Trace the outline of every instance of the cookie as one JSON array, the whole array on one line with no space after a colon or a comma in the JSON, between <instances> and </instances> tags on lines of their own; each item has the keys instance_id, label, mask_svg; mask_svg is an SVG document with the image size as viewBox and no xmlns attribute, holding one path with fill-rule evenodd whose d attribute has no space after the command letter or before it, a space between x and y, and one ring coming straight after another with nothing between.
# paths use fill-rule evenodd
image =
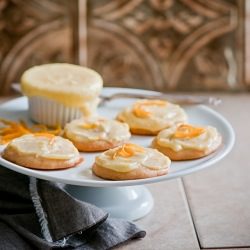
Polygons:
<instances>
[{"instance_id":1,"label":"cookie","mask_svg":"<svg viewBox=\"0 0 250 250\"><path fill-rule=\"evenodd\" d=\"M89 118L84 118L73 121L65 125L65 137L72 141L74 145L78 148L79 151L93 152L98 151L103 151L108 149L113 148L123 143L128 140L131 136L128 125L124 123L114 120L107 119L98 117L93 117Z\"/></svg>"},{"instance_id":2,"label":"cookie","mask_svg":"<svg viewBox=\"0 0 250 250\"><path fill-rule=\"evenodd\" d=\"M185 112L179 105L173 104L169 102L161 100L150 100L144 99L146 100L140 100L136 102L131 106L126 108L119 113L117 117L119 121L125 122L130 126L130 130L133 134L146 135L156 135L159 131L177 124L186 122L187 116Z\"/></svg>"},{"instance_id":3,"label":"cookie","mask_svg":"<svg viewBox=\"0 0 250 250\"><path fill-rule=\"evenodd\" d=\"M59 136L55 136L50 134L39 133L37 134L30 134L24 135L15 139L10 142L4 150L2 156L5 159L21 166L34 169L48 170L63 169L70 168L75 166L83 160L78 151L75 147L70 141Z\"/></svg>"},{"instance_id":4,"label":"cookie","mask_svg":"<svg viewBox=\"0 0 250 250\"><path fill-rule=\"evenodd\" d=\"M200 158L206 156L210 154L218 149L222 142L222 138L217 129L211 126L195 126L188 124L183 124L181 125L173 126L169 128L162 130L154 139L152 143L152 147L158 150L167 156L172 160L177 160L175 161L184 160L188 160Z\"/></svg>"},{"instance_id":5,"label":"cookie","mask_svg":"<svg viewBox=\"0 0 250 250\"><path fill-rule=\"evenodd\" d=\"M105 179L114 180L124 180L141 179L155 177L167 174L171 162L170 159L158 151L154 149L141 147L135 144L127 143L112 149L108 150L102 153L96 157L95 162L92 168L93 173L98 176Z\"/></svg>"}]
</instances>

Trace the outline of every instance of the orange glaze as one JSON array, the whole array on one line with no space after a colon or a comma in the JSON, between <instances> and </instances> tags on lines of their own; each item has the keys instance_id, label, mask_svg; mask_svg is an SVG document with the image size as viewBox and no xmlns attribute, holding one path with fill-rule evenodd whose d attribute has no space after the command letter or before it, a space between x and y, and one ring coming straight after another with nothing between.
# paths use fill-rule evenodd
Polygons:
<instances>
[{"instance_id":1,"label":"orange glaze","mask_svg":"<svg viewBox=\"0 0 250 250\"><path fill-rule=\"evenodd\" d=\"M198 136L205 132L205 129L200 127L195 127L191 125L185 124L183 124L178 127L173 136L174 139L190 139Z\"/></svg>"},{"instance_id":2,"label":"orange glaze","mask_svg":"<svg viewBox=\"0 0 250 250\"><path fill-rule=\"evenodd\" d=\"M133 156L136 152L144 152L144 149L141 147L137 145L129 143L125 144L123 144L121 148L120 148L116 151L115 152L111 157L113 158L111 159L115 159L118 156L125 157L129 157Z\"/></svg>"},{"instance_id":3,"label":"orange glaze","mask_svg":"<svg viewBox=\"0 0 250 250\"><path fill-rule=\"evenodd\" d=\"M102 122L103 122L106 120L101 118L96 121L94 122L84 122L81 126L82 128L87 129L94 129L98 127L101 123Z\"/></svg>"},{"instance_id":4,"label":"orange glaze","mask_svg":"<svg viewBox=\"0 0 250 250\"><path fill-rule=\"evenodd\" d=\"M162 100L145 100L145 101L138 103L136 103L133 109L133 112L137 117L142 118L146 118L150 116L151 112L145 110L145 106L166 106L167 104L167 102Z\"/></svg>"},{"instance_id":5,"label":"orange glaze","mask_svg":"<svg viewBox=\"0 0 250 250\"><path fill-rule=\"evenodd\" d=\"M87 129L96 129L94 128L98 127L99 124L96 122L94 123L85 123L81 125L82 128Z\"/></svg>"}]
</instances>

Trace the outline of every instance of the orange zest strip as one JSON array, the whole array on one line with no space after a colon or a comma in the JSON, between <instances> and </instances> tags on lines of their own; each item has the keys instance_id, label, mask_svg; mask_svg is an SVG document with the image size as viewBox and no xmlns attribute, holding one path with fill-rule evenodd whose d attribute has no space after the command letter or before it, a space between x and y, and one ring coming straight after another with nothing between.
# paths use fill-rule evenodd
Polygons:
<instances>
[{"instance_id":1,"label":"orange zest strip","mask_svg":"<svg viewBox=\"0 0 250 250\"><path fill-rule=\"evenodd\" d=\"M119 156L127 158L128 157L130 157L134 155L135 153L140 152L144 152L144 149L141 147L135 144L127 143L128 144L123 144L122 147L121 147L116 151L115 152L111 157L113 159L114 159Z\"/></svg>"},{"instance_id":2,"label":"orange zest strip","mask_svg":"<svg viewBox=\"0 0 250 250\"><path fill-rule=\"evenodd\" d=\"M18 137L22 136L26 134L33 134L39 136L45 136L51 138L52 141L49 141L53 143L53 138L55 135L59 135L61 132L61 127L59 126L53 130L49 130L45 125L41 124L36 125L29 127L25 122L21 120L17 122L4 119L0 118L0 122L3 125L0 129L0 144L5 144Z\"/></svg>"},{"instance_id":3,"label":"orange zest strip","mask_svg":"<svg viewBox=\"0 0 250 250\"><path fill-rule=\"evenodd\" d=\"M134 115L140 118L146 118L150 116L151 112L147 111L140 105L136 105L133 110Z\"/></svg>"},{"instance_id":4,"label":"orange zest strip","mask_svg":"<svg viewBox=\"0 0 250 250\"><path fill-rule=\"evenodd\" d=\"M133 112L135 115L136 116L140 118L146 118L150 116L151 114L152 113L146 110L145 111L145 106L166 106L167 104L167 102L162 100L145 100L145 101L137 103L134 105Z\"/></svg>"},{"instance_id":5,"label":"orange zest strip","mask_svg":"<svg viewBox=\"0 0 250 250\"><path fill-rule=\"evenodd\" d=\"M94 123L85 123L81 125L82 128L87 129L93 129L97 128L99 124L96 122Z\"/></svg>"},{"instance_id":6,"label":"orange zest strip","mask_svg":"<svg viewBox=\"0 0 250 250\"><path fill-rule=\"evenodd\" d=\"M4 124L5 125L10 125L17 124L15 122L2 118L0 118L0 122Z\"/></svg>"},{"instance_id":7,"label":"orange zest strip","mask_svg":"<svg viewBox=\"0 0 250 250\"><path fill-rule=\"evenodd\" d=\"M190 139L198 136L205 132L205 128L197 127L192 126L187 124L183 124L178 127L173 136L173 138L178 139Z\"/></svg>"},{"instance_id":8,"label":"orange zest strip","mask_svg":"<svg viewBox=\"0 0 250 250\"><path fill-rule=\"evenodd\" d=\"M29 129L26 123L24 122L26 121L20 120L20 124L21 124L23 128L28 129Z\"/></svg>"}]
</instances>

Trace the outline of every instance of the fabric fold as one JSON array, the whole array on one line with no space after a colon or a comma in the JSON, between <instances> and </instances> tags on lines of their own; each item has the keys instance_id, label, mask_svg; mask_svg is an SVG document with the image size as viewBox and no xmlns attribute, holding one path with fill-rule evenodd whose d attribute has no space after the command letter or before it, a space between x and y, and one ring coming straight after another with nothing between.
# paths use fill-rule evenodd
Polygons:
<instances>
[{"instance_id":1,"label":"fabric fold","mask_svg":"<svg viewBox=\"0 0 250 250\"><path fill-rule=\"evenodd\" d=\"M106 220L108 216L107 212L105 212L101 209L88 203L82 202L74 198L64 190L58 184L47 181L37 180L36 178L30 177L30 191L32 200L34 204L35 209L40 222L43 234L46 240L51 242L61 240L65 237L69 237L71 235L75 233L82 233L89 229L97 226Z\"/></svg>"},{"instance_id":2,"label":"fabric fold","mask_svg":"<svg viewBox=\"0 0 250 250\"><path fill-rule=\"evenodd\" d=\"M22 175L6 169L0 169L0 236L0 249L16 249L29 249L28 247L22 248L22 246L28 246L32 249L80 249L99 250L109 249L131 239L142 238L146 235L145 231L141 230L133 223L119 219L109 218L107 212L93 205L76 199L64 190L63 185ZM17 248L14 242L19 242Z\"/></svg>"}]
</instances>

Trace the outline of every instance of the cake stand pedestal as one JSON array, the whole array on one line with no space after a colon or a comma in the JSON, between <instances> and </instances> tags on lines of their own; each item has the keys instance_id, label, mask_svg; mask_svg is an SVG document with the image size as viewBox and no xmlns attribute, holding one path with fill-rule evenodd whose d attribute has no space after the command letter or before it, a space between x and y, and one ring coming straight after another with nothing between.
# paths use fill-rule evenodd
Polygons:
<instances>
[{"instance_id":1,"label":"cake stand pedestal","mask_svg":"<svg viewBox=\"0 0 250 250\"><path fill-rule=\"evenodd\" d=\"M70 185L65 186L66 191L76 198L82 201L90 203L102 208L106 211L113 217L126 219L131 220L135 220L139 219L143 217L149 213L153 207L154 202L151 194L147 188L143 185L138 186L118 187L89 187Z\"/></svg>"}]
</instances>

